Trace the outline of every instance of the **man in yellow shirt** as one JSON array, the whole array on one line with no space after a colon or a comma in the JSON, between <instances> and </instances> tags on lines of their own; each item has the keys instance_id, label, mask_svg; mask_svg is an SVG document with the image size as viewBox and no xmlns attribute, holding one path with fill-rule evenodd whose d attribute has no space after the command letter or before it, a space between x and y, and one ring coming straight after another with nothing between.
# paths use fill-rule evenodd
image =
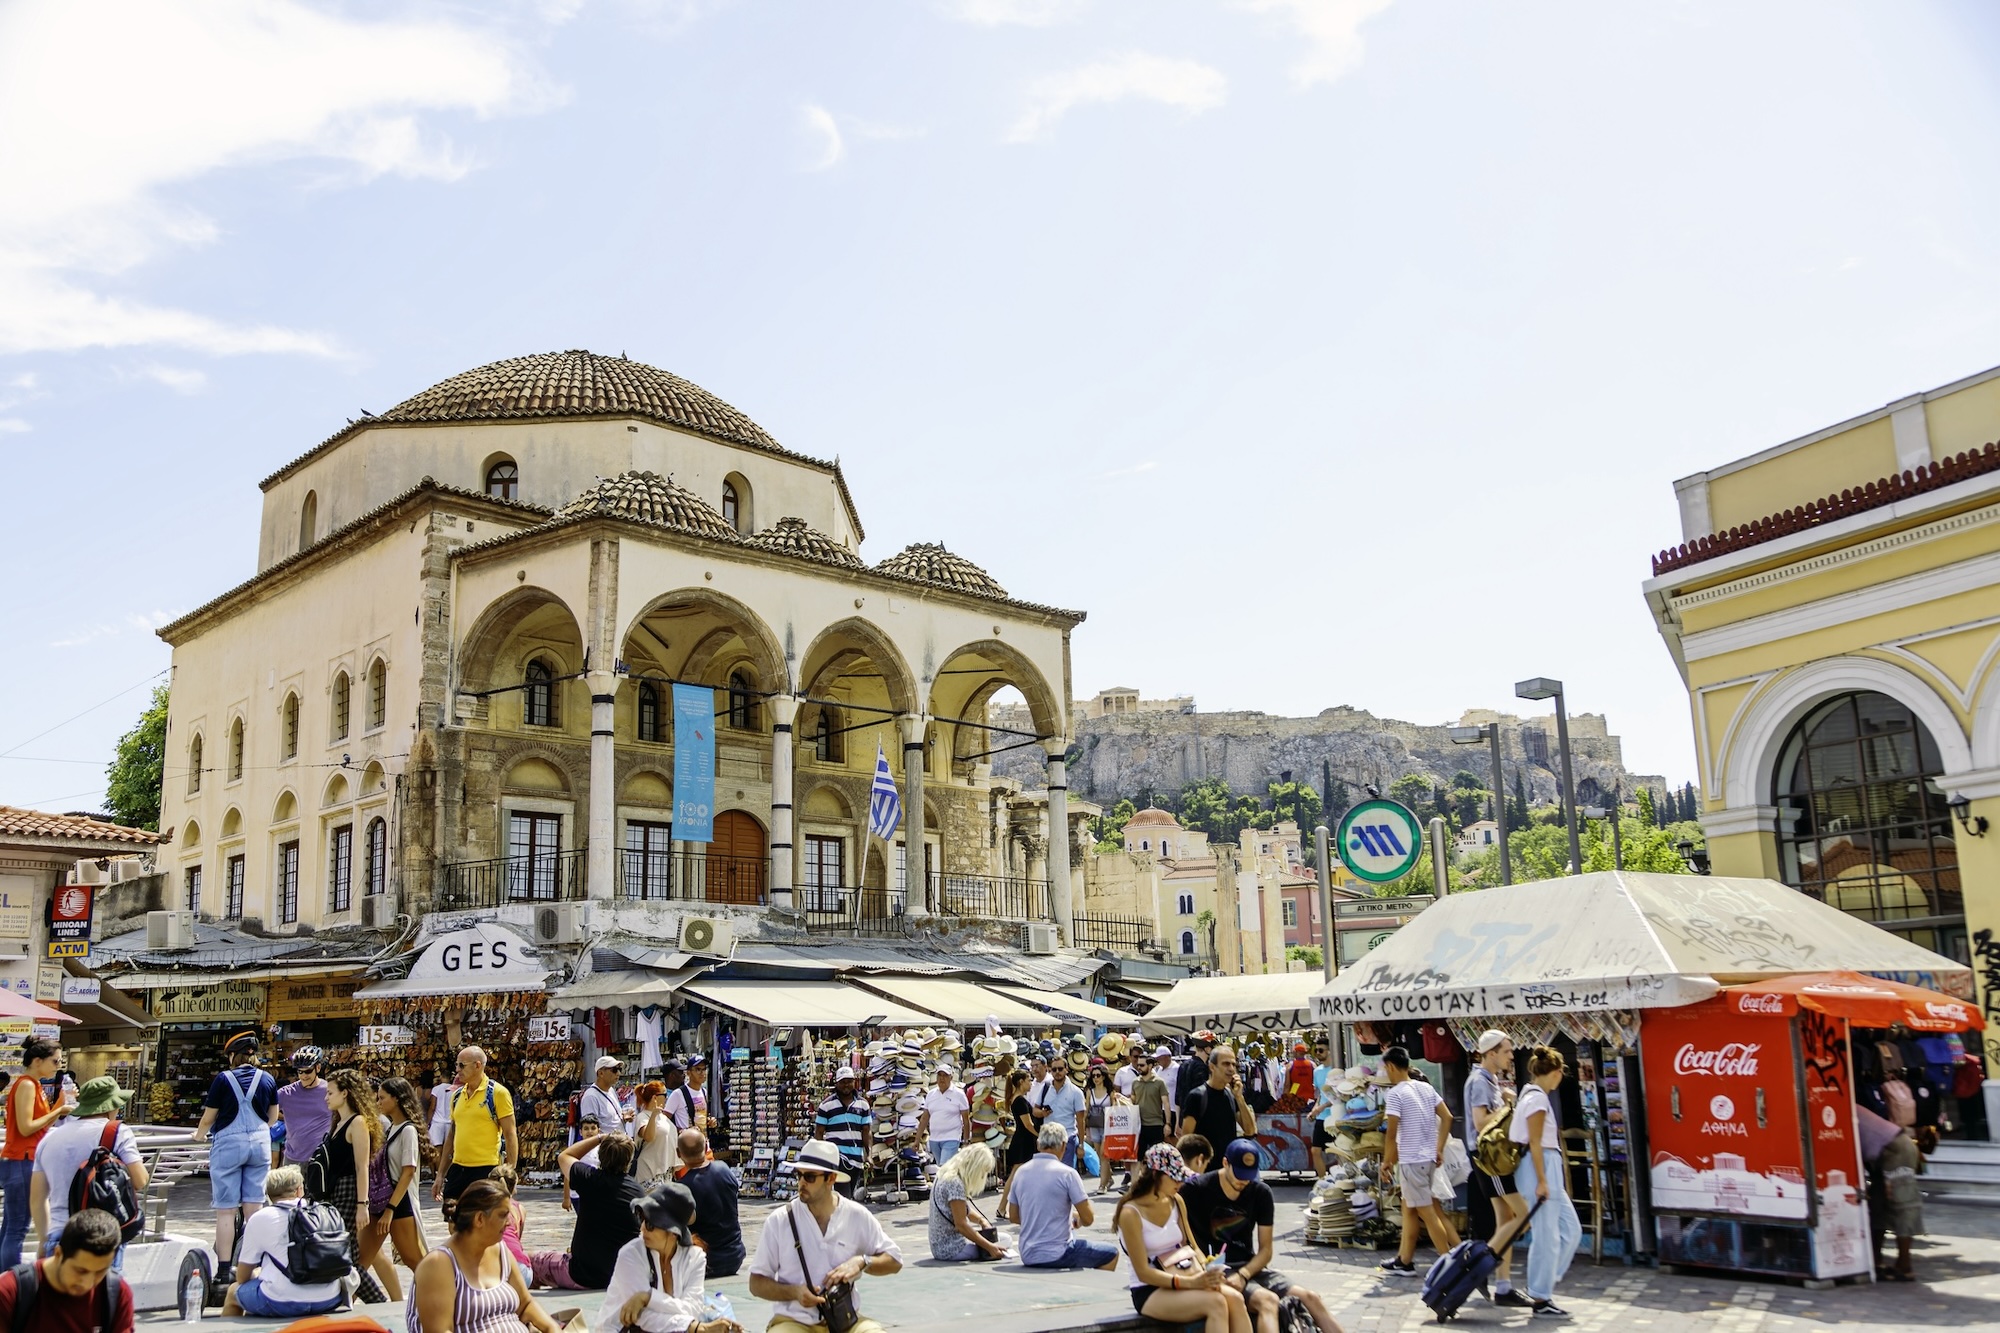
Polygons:
<instances>
[{"instance_id":1,"label":"man in yellow shirt","mask_svg":"<svg viewBox=\"0 0 2000 1333\"><path fill-rule=\"evenodd\" d=\"M519 1166L519 1151L515 1109L508 1090L486 1076L486 1055L480 1047L470 1045L461 1051L456 1062L460 1085L450 1104L450 1119L441 1153L447 1169L433 1182L433 1198L443 1200L443 1211L448 1220L462 1191L473 1182L486 1178L501 1161L504 1138L505 1161Z\"/></svg>"}]
</instances>

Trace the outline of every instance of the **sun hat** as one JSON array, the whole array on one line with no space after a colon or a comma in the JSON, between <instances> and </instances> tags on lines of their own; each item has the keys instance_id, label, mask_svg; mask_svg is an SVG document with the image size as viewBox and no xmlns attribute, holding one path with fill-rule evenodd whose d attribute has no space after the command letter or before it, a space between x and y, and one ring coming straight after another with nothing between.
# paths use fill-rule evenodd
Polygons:
<instances>
[{"instance_id":1,"label":"sun hat","mask_svg":"<svg viewBox=\"0 0 2000 1333\"><path fill-rule=\"evenodd\" d=\"M689 1227L696 1210L696 1201L691 1191L685 1186L676 1182L663 1182L631 1202L632 1210L642 1225L675 1234L684 1247L693 1243Z\"/></svg>"},{"instance_id":2,"label":"sun hat","mask_svg":"<svg viewBox=\"0 0 2000 1333\"><path fill-rule=\"evenodd\" d=\"M1122 1058L1125 1052L1125 1043L1122 1037L1114 1033L1105 1033L1096 1043L1097 1056L1107 1061Z\"/></svg>"},{"instance_id":3,"label":"sun hat","mask_svg":"<svg viewBox=\"0 0 2000 1333\"><path fill-rule=\"evenodd\" d=\"M859 1078L857 1071L850 1065L842 1065L836 1069L833 1077L835 1083L846 1082L857 1082Z\"/></svg>"},{"instance_id":4,"label":"sun hat","mask_svg":"<svg viewBox=\"0 0 2000 1333\"><path fill-rule=\"evenodd\" d=\"M1157 1143L1148 1148L1144 1156L1144 1163L1148 1169L1183 1184L1196 1179L1195 1174L1187 1165L1176 1147L1168 1143Z\"/></svg>"},{"instance_id":5,"label":"sun hat","mask_svg":"<svg viewBox=\"0 0 2000 1333\"><path fill-rule=\"evenodd\" d=\"M78 1099L71 1111L78 1118L89 1117L120 1109L131 1100L132 1094L125 1092L114 1079L107 1075L86 1081L78 1091Z\"/></svg>"},{"instance_id":6,"label":"sun hat","mask_svg":"<svg viewBox=\"0 0 2000 1333\"><path fill-rule=\"evenodd\" d=\"M1488 1029L1479 1036L1476 1049L1477 1054L1484 1055L1510 1039L1507 1033L1498 1029Z\"/></svg>"},{"instance_id":7,"label":"sun hat","mask_svg":"<svg viewBox=\"0 0 2000 1333\"><path fill-rule=\"evenodd\" d=\"M1214 1046L1219 1044L1219 1040L1213 1031L1206 1029L1202 1029L1193 1034L1192 1040L1194 1044L1204 1046Z\"/></svg>"},{"instance_id":8,"label":"sun hat","mask_svg":"<svg viewBox=\"0 0 2000 1333\"><path fill-rule=\"evenodd\" d=\"M595 1063L594 1070L601 1071L607 1069L622 1069L622 1063L617 1057L609 1055L599 1056Z\"/></svg>"},{"instance_id":9,"label":"sun hat","mask_svg":"<svg viewBox=\"0 0 2000 1333\"><path fill-rule=\"evenodd\" d=\"M843 1168L840 1152L834 1144L821 1138L808 1141L801 1149L793 1164L795 1170L817 1171L831 1173L836 1182L847 1182L850 1178Z\"/></svg>"},{"instance_id":10,"label":"sun hat","mask_svg":"<svg viewBox=\"0 0 2000 1333\"><path fill-rule=\"evenodd\" d=\"M1230 1142L1224 1151L1222 1160L1227 1162L1233 1175L1238 1181L1248 1182L1257 1180L1260 1174L1261 1154L1257 1142L1250 1139L1240 1138Z\"/></svg>"}]
</instances>

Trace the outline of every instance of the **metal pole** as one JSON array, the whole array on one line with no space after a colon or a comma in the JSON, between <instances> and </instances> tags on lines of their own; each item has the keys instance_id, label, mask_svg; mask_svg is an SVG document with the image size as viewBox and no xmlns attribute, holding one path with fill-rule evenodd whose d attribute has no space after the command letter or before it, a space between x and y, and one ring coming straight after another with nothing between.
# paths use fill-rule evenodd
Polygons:
<instances>
[{"instance_id":1,"label":"metal pole","mask_svg":"<svg viewBox=\"0 0 2000 1333\"><path fill-rule=\"evenodd\" d=\"M1623 870L1621 817L1622 811L1622 786L1614 790L1610 813L1611 828L1614 845L1614 869Z\"/></svg>"},{"instance_id":2,"label":"metal pole","mask_svg":"<svg viewBox=\"0 0 2000 1333\"><path fill-rule=\"evenodd\" d=\"M1498 826L1500 872L1502 885L1511 885L1511 862L1508 841L1507 817L1504 793L1504 780L1499 723L1495 721L1489 728L1493 782L1494 810Z\"/></svg>"},{"instance_id":3,"label":"metal pole","mask_svg":"<svg viewBox=\"0 0 2000 1333\"><path fill-rule=\"evenodd\" d=\"M1562 789L1561 793L1570 854L1571 874L1581 873L1581 860L1569 740L1567 730L1565 697L1559 690L1553 695L1555 706L1561 764Z\"/></svg>"},{"instance_id":4,"label":"metal pole","mask_svg":"<svg viewBox=\"0 0 2000 1333\"><path fill-rule=\"evenodd\" d=\"M1431 843L1432 865L1434 876L1436 897L1441 900L1447 897L1449 892L1448 870L1444 845L1447 830L1444 818L1435 816L1429 821L1428 832Z\"/></svg>"},{"instance_id":5,"label":"metal pole","mask_svg":"<svg viewBox=\"0 0 2000 1333\"><path fill-rule=\"evenodd\" d=\"M1326 980L1331 981L1336 975L1335 949L1336 939L1332 914L1332 879L1330 865L1330 830L1323 824L1315 828L1314 833L1318 878L1318 888L1322 930L1323 973Z\"/></svg>"}]
</instances>

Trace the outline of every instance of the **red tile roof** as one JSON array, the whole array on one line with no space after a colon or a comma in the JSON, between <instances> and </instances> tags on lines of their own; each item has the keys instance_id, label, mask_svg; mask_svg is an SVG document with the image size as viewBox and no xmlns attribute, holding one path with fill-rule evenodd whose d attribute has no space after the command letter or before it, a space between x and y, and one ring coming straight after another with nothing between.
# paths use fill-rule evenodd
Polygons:
<instances>
[{"instance_id":1,"label":"red tile roof","mask_svg":"<svg viewBox=\"0 0 2000 1333\"><path fill-rule=\"evenodd\" d=\"M118 843L138 848L157 846L163 839L156 833L79 816L57 814L0 805L0 839L25 838L43 842Z\"/></svg>"}]
</instances>

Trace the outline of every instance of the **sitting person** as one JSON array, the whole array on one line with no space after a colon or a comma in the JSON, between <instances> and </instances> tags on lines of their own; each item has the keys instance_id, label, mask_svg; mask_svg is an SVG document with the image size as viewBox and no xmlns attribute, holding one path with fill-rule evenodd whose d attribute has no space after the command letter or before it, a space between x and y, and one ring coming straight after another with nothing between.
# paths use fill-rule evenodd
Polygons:
<instances>
[{"instance_id":1,"label":"sitting person","mask_svg":"<svg viewBox=\"0 0 2000 1333\"><path fill-rule=\"evenodd\" d=\"M71 1333L75 1330L90 1330L94 1333L134 1333L134 1304L131 1290L111 1268L120 1244L119 1226L110 1213L88 1208L66 1219L49 1258L34 1261L32 1272L37 1280L32 1286L27 1310L21 1310L20 1276L30 1271L27 1267L0 1272L0 1328L21 1329L23 1333Z\"/></svg>"},{"instance_id":2,"label":"sitting person","mask_svg":"<svg viewBox=\"0 0 2000 1333\"><path fill-rule=\"evenodd\" d=\"M570 1211L573 1191L576 1222L568 1250L533 1252L529 1256L534 1286L598 1290L608 1285L619 1248L637 1236L639 1223L631 1207L644 1191L629 1171L636 1148L633 1139L621 1133L589 1135L564 1149L557 1160L564 1179L563 1208ZM595 1167L581 1159L595 1148L598 1160Z\"/></svg>"},{"instance_id":3,"label":"sitting person","mask_svg":"<svg viewBox=\"0 0 2000 1333\"><path fill-rule=\"evenodd\" d=\"M929 1246L933 1259L948 1262L1000 1260L1007 1252L997 1241L997 1229L969 1203L970 1197L982 1192L993 1175L994 1155L983 1143L957 1149L939 1171L932 1188L928 1222ZM991 1240L985 1232L994 1232Z\"/></svg>"},{"instance_id":4,"label":"sitting person","mask_svg":"<svg viewBox=\"0 0 2000 1333\"><path fill-rule=\"evenodd\" d=\"M1205 1254L1222 1256L1227 1266L1226 1283L1243 1295L1251 1316L1261 1329L1275 1328L1279 1305L1288 1296L1296 1296L1309 1308L1323 1333L1340 1333L1340 1327L1319 1296L1272 1268L1275 1201L1271 1188L1260 1179L1261 1156L1255 1140L1238 1139L1228 1144L1218 1170L1200 1175L1180 1187L1179 1193L1196 1246Z\"/></svg>"},{"instance_id":5,"label":"sitting person","mask_svg":"<svg viewBox=\"0 0 2000 1333\"><path fill-rule=\"evenodd\" d=\"M1214 1156L1214 1147L1207 1138L1199 1134L1188 1134L1180 1137L1175 1145L1186 1167L1196 1175L1203 1173Z\"/></svg>"},{"instance_id":6,"label":"sitting person","mask_svg":"<svg viewBox=\"0 0 2000 1333\"><path fill-rule=\"evenodd\" d=\"M500 1240L509 1218L507 1194L488 1179L479 1179L461 1187L450 1219L451 1235L445 1246L430 1253L418 1264L406 1313L406 1333L526 1333L561 1333L561 1328L529 1292L525 1274Z\"/></svg>"},{"instance_id":7,"label":"sitting person","mask_svg":"<svg viewBox=\"0 0 2000 1333\"><path fill-rule=\"evenodd\" d=\"M675 1179L692 1193L697 1207L692 1225L695 1241L707 1254L707 1274L720 1278L733 1276L741 1270L747 1257L739 1215L739 1184L735 1173L725 1164L713 1161L707 1137L701 1130L689 1129L678 1135L677 1152L680 1165Z\"/></svg>"},{"instance_id":8,"label":"sitting person","mask_svg":"<svg viewBox=\"0 0 2000 1333\"><path fill-rule=\"evenodd\" d=\"M1113 1228L1127 1261L1127 1286L1136 1314L1173 1327L1201 1323L1204 1333L1250 1333L1251 1321L1241 1292L1227 1283L1221 1269L1209 1266L1195 1241L1179 1191L1194 1178L1174 1146L1160 1142L1147 1150L1126 1193L1114 1211Z\"/></svg>"},{"instance_id":9,"label":"sitting person","mask_svg":"<svg viewBox=\"0 0 2000 1333\"><path fill-rule=\"evenodd\" d=\"M1037 1155L1016 1170L1010 1182L1007 1219L1019 1225L1019 1256L1024 1267L1113 1270L1119 1253L1115 1247L1071 1234L1076 1227L1090 1227L1095 1218L1078 1172L1061 1160L1069 1145L1071 1130L1051 1120L1037 1132Z\"/></svg>"},{"instance_id":10,"label":"sitting person","mask_svg":"<svg viewBox=\"0 0 2000 1333\"><path fill-rule=\"evenodd\" d=\"M690 1225L698 1213L695 1197L683 1184L661 1182L631 1205L639 1224L639 1235L619 1249L610 1282L592 1327L594 1333L617 1333L634 1327L644 1333L743 1333L742 1326L730 1318L705 1319L705 1252L693 1243Z\"/></svg>"},{"instance_id":11,"label":"sitting person","mask_svg":"<svg viewBox=\"0 0 2000 1333\"><path fill-rule=\"evenodd\" d=\"M837 1192L847 1178L840 1149L828 1140L809 1140L798 1153L794 1166L798 1197L767 1214L749 1276L750 1295L775 1307L765 1333L805 1333L823 1325L824 1292L839 1282L854 1287L857 1319L850 1333L882 1333L882 1325L861 1311L862 1276L891 1276L902 1270L901 1251L871 1211Z\"/></svg>"},{"instance_id":12,"label":"sitting person","mask_svg":"<svg viewBox=\"0 0 2000 1333\"><path fill-rule=\"evenodd\" d=\"M533 1268L531 1259L522 1242L522 1237L526 1224L525 1208L518 1199L518 1174L512 1164L502 1164L495 1167L487 1179L499 1186L508 1197L508 1222L502 1234L502 1243L516 1260L532 1274Z\"/></svg>"},{"instance_id":13,"label":"sitting person","mask_svg":"<svg viewBox=\"0 0 2000 1333\"><path fill-rule=\"evenodd\" d=\"M237 1253L234 1283L228 1288L222 1314L288 1319L326 1313L346 1303L347 1297L341 1281L295 1282L285 1269L290 1260L289 1225L295 1210L304 1202L303 1171L298 1165L287 1165L270 1170L263 1185L268 1205L253 1213L244 1226Z\"/></svg>"}]
</instances>

